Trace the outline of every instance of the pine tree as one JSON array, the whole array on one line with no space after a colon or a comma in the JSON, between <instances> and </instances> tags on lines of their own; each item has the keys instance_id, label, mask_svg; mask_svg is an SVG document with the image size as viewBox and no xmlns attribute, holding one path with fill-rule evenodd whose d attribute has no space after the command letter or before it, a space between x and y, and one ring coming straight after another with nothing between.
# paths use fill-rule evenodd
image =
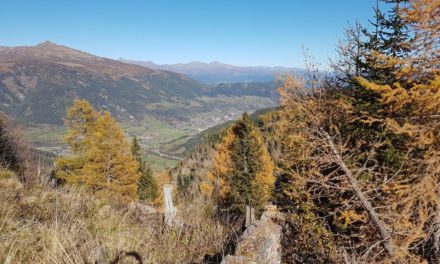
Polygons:
<instances>
[{"instance_id":1,"label":"pine tree","mask_svg":"<svg viewBox=\"0 0 440 264\"><path fill-rule=\"evenodd\" d=\"M349 79L343 79L350 87L343 92L344 101L348 104L347 109L353 113L354 117L349 125L344 127L347 133L350 133L352 142L357 142L359 149L366 152L370 151L369 142L375 142L385 137L386 144L377 151L383 161L399 166L403 159L405 150L401 143L401 138L384 130L386 126L385 119L389 117L391 112L384 111L381 96L377 90L366 88L365 82L373 82L377 85L393 85L399 82L402 89L406 86L402 81L407 68L405 61L409 59L413 52L413 44L414 36L411 32L411 24L406 18L403 11L408 1L404 0L381 0L392 8L385 14L378 6L375 10L375 21L370 22L373 26L373 31L361 26L361 35L355 34L355 42L359 52L354 57L341 53L343 65L357 65L358 71L354 74L341 74L342 78L347 75ZM401 97L405 95L401 90L394 90Z\"/></svg>"},{"instance_id":2,"label":"pine tree","mask_svg":"<svg viewBox=\"0 0 440 264\"><path fill-rule=\"evenodd\" d=\"M152 170L150 166L146 162L142 160L142 152L141 147L138 140L136 136L132 140L131 150L133 157L140 163L139 169L140 177L138 185L138 191L139 199L143 200L154 201L158 196L158 186Z\"/></svg>"},{"instance_id":3,"label":"pine tree","mask_svg":"<svg viewBox=\"0 0 440 264\"><path fill-rule=\"evenodd\" d=\"M233 214L244 214L246 205L254 207L257 211L261 211L264 205L269 199L271 195L275 180L273 173L274 165L259 132L246 112L229 130L223 141L218 148L218 155L214 163L214 167L210 177L214 181L214 185L217 189L216 193L220 202L221 208Z\"/></svg>"},{"instance_id":4,"label":"pine tree","mask_svg":"<svg viewBox=\"0 0 440 264\"><path fill-rule=\"evenodd\" d=\"M337 46L338 58L331 64L334 70L337 78L344 85L350 84L351 85L355 84L354 78L361 76L368 80L374 80L382 84L388 83L392 83L399 79L398 73L402 65L387 61L388 56L401 59L407 59L411 54L414 48L409 44L415 39L409 27L411 23L405 17L402 11L408 0L380 0L380 1L391 7L385 14L379 7L379 1L375 10L375 19L369 22L373 30L357 22L354 26L346 28L344 39L340 40L338 47ZM374 99L374 95L369 94L369 92L361 89L356 92L366 97L365 101Z\"/></svg>"},{"instance_id":5,"label":"pine tree","mask_svg":"<svg viewBox=\"0 0 440 264\"><path fill-rule=\"evenodd\" d=\"M402 14L402 6L409 1L405 0L380 0L392 6L386 15L377 7L375 10L375 17L376 21L371 21L373 28L372 32L363 27L363 33L367 40L361 43L365 58L360 76L370 80L374 80L382 84L388 83L392 83L398 80L396 74L400 69L400 64L390 64L386 59L387 56L402 59L407 58L411 52L411 47L409 44L412 39L409 28L409 24Z\"/></svg>"},{"instance_id":6,"label":"pine tree","mask_svg":"<svg viewBox=\"0 0 440 264\"><path fill-rule=\"evenodd\" d=\"M138 190L139 198L142 200L154 201L159 195L159 192L157 183L154 177L153 171L152 171L151 167L144 163L141 165L140 172L141 170L141 175L138 186Z\"/></svg>"},{"instance_id":7,"label":"pine tree","mask_svg":"<svg viewBox=\"0 0 440 264\"><path fill-rule=\"evenodd\" d=\"M136 158L139 162L138 158L139 160L142 156L142 150L140 145L139 142L138 138L136 136L132 138L131 149L132 154L134 158Z\"/></svg>"},{"instance_id":8,"label":"pine tree","mask_svg":"<svg viewBox=\"0 0 440 264\"><path fill-rule=\"evenodd\" d=\"M138 171L139 165L138 161L134 159L131 153L130 146L126 140L123 132L115 121L108 112L100 113L95 111L87 101L83 100L75 100L74 104L68 111L66 119L66 123L68 130L66 141L74 153L73 157L66 156L56 160L57 177L70 184L84 187L99 195L106 196L110 194L119 198L123 201L133 200L137 199L137 186L140 176Z\"/></svg>"}]
</instances>

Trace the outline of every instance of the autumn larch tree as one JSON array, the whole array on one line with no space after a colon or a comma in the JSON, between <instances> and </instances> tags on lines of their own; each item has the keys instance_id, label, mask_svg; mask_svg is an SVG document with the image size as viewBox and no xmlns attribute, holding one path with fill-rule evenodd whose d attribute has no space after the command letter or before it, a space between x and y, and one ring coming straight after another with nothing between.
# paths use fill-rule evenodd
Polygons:
<instances>
[{"instance_id":1,"label":"autumn larch tree","mask_svg":"<svg viewBox=\"0 0 440 264\"><path fill-rule=\"evenodd\" d=\"M407 38L397 30L391 30L389 35L383 33L379 43L367 53L366 69L373 72L360 71L357 75L353 75L348 87L322 87L318 90L304 89L304 85L292 78L281 88L280 133L284 136L279 171L282 178L279 202L283 209L292 213L291 219L309 219L310 223L322 223L321 229L310 229L288 222L300 240L302 230L308 230L307 235L320 238L327 233L338 250L318 250L314 256L330 256L329 252L337 253L333 262L325 258L315 263L344 262L337 258L351 255L355 259L369 263L439 263L440 219L439 170L440 130L440 83L438 63L440 0L415 0L400 6L403 1L392 1L395 8L392 14L399 17L388 21L393 21L411 37ZM297 247L285 252L302 253ZM308 243L316 243L317 239L302 240ZM426 45L426 50L420 50L420 44Z\"/></svg>"},{"instance_id":2,"label":"autumn larch tree","mask_svg":"<svg viewBox=\"0 0 440 264\"><path fill-rule=\"evenodd\" d=\"M98 195L116 197L123 201L133 200L137 199L137 187L140 175L139 172L139 163L132 155L130 146L126 140L123 132L115 121L108 112L100 113L94 110L92 106L85 100L75 100L73 105L68 111L65 121L68 131L66 137L66 142L71 148L74 155L62 157L56 160L57 177L69 184L77 186L81 186L92 191Z\"/></svg>"}]
</instances>

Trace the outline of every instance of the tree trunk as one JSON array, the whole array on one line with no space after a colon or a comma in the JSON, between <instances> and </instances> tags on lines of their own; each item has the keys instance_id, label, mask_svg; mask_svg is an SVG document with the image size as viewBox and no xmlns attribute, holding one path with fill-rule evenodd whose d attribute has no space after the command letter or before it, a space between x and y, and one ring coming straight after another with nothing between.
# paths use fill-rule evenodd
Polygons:
<instances>
[{"instance_id":1,"label":"tree trunk","mask_svg":"<svg viewBox=\"0 0 440 264\"><path fill-rule=\"evenodd\" d=\"M439 205L438 203L437 212L437 213L434 226L433 240L434 248L436 252L437 256L439 256L440 258L440 210ZM437 198L438 198L438 201L440 201L440 193Z\"/></svg>"},{"instance_id":2,"label":"tree trunk","mask_svg":"<svg viewBox=\"0 0 440 264\"><path fill-rule=\"evenodd\" d=\"M375 227L379 233L383 246L390 256L395 256L395 248L390 238L390 235L384 224L380 219L366 196L360 189L357 181L354 177L352 173L348 168L342 158L335 146L331 138L328 133L322 131L329 145L334 156L336 162L343 171L357 197L361 202L363 207L367 210L369 216Z\"/></svg>"}]
</instances>

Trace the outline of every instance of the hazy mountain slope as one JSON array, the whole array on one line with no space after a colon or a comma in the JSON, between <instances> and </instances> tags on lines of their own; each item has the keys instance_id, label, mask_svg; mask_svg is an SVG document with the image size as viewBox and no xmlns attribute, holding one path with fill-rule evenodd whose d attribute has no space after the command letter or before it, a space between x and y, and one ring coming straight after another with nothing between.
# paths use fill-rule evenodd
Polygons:
<instances>
[{"instance_id":1,"label":"hazy mountain slope","mask_svg":"<svg viewBox=\"0 0 440 264\"><path fill-rule=\"evenodd\" d=\"M164 153L168 153L172 155L176 155L182 157L188 157L189 154L193 153L198 146L206 144L216 144L220 140L222 133L225 129L231 126L235 122L232 120L217 125L209 128L194 136L190 137L183 141L179 138L162 145L161 151ZM267 108L256 111L250 115L252 120L257 121L259 117L263 115L278 110L277 106L272 108Z\"/></svg>"},{"instance_id":2,"label":"hazy mountain slope","mask_svg":"<svg viewBox=\"0 0 440 264\"><path fill-rule=\"evenodd\" d=\"M262 82L240 83L220 83L214 86L208 92L214 96L218 95L235 96L255 96L267 98L271 98L277 100L279 96L277 89L281 84L273 80L273 82Z\"/></svg>"},{"instance_id":3,"label":"hazy mountain slope","mask_svg":"<svg viewBox=\"0 0 440 264\"><path fill-rule=\"evenodd\" d=\"M226 83L249 82L270 82L275 80L275 75L279 73L290 73L294 72L298 74L302 74L305 72L301 69L282 67L273 67L251 66L247 67L230 65L218 62L204 63L195 61L188 63L169 64L161 65L156 64L150 61L137 61L120 59L120 61L135 64L154 69L160 69L180 73L202 82L211 84L228 82Z\"/></svg>"},{"instance_id":4,"label":"hazy mountain slope","mask_svg":"<svg viewBox=\"0 0 440 264\"><path fill-rule=\"evenodd\" d=\"M87 98L96 108L109 110L116 116L124 119L139 120L147 114L162 120L173 121L191 120L192 116L211 111L224 112L232 111L255 110L275 104L271 95L276 86L272 85L252 85L236 84L230 87L226 86L212 87L177 73L138 66L96 56L49 42L45 42L36 46L14 47L0 47L0 109L19 120L48 124L61 124L67 107L72 103L73 98ZM241 96L246 96L238 108L231 105ZM255 94L251 91L255 86Z\"/></svg>"},{"instance_id":5,"label":"hazy mountain slope","mask_svg":"<svg viewBox=\"0 0 440 264\"><path fill-rule=\"evenodd\" d=\"M277 85L273 83L242 83L211 85L204 84L181 74L138 66L96 56L46 41L36 46L18 47L0 47L0 112L4 112L18 121L24 121L27 128L26 136L31 143L40 150L58 154L67 151L61 140L66 129L61 126L67 109L71 105L74 98L83 98L89 100L93 106L99 110L108 110L117 118L128 136L137 136L141 139L143 147L148 151L146 158L157 172L178 162L161 152L163 143L169 148L173 148L173 144L166 144L172 141L177 145L181 145L205 129L238 117L245 111L252 112L259 109L275 106L277 97L275 93ZM167 152L174 156L174 152Z\"/></svg>"}]
</instances>

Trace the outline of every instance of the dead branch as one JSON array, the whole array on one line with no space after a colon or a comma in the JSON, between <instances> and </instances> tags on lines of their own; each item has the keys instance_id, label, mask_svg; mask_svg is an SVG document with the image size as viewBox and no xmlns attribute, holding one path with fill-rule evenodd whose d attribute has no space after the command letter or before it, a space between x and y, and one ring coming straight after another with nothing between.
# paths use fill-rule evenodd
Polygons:
<instances>
[{"instance_id":1,"label":"dead branch","mask_svg":"<svg viewBox=\"0 0 440 264\"><path fill-rule=\"evenodd\" d=\"M357 181L353 176L351 170L347 167L335 145L333 141L327 132L321 130L321 133L325 138L333 154L335 161L344 172L345 175L356 195L359 200L361 201L362 205L365 209L378 232L382 240L383 246L390 256L395 256L395 248L390 238L390 235L384 224L377 214L373 207L366 196L360 189Z\"/></svg>"}]
</instances>

